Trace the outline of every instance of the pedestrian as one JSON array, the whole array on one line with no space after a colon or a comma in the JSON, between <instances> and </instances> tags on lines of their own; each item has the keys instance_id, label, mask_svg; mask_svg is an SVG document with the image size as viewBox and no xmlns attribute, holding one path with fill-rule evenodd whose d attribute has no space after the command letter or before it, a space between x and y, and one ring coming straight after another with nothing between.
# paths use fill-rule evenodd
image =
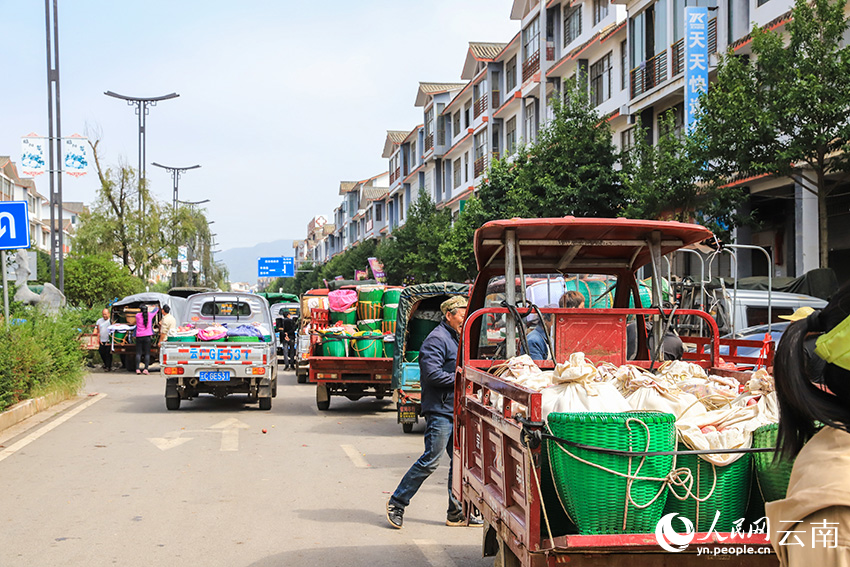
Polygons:
<instances>
[{"instance_id":1,"label":"pedestrian","mask_svg":"<svg viewBox=\"0 0 850 567\"><path fill-rule=\"evenodd\" d=\"M764 504L770 528L770 540L782 567L841 566L850 565L850 284L842 287L822 310L813 311L808 317L791 323L783 334L776 353L774 370L779 412L777 449L782 458L795 459L785 498Z\"/></svg>"},{"instance_id":2,"label":"pedestrian","mask_svg":"<svg viewBox=\"0 0 850 567\"><path fill-rule=\"evenodd\" d=\"M536 325L529 333L527 337L529 356L534 360L549 360L549 350L547 338L551 330L553 319L552 313L542 313L543 320ZM557 304L544 305L544 309L557 308Z\"/></svg>"},{"instance_id":3,"label":"pedestrian","mask_svg":"<svg viewBox=\"0 0 850 567\"><path fill-rule=\"evenodd\" d=\"M160 344L166 341L170 331L176 328L177 324L175 317L170 313L171 309L167 304L162 307L163 316L160 321L159 327L160 329L159 340Z\"/></svg>"},{"instance_id":4,"label":"pedestrian","mask_svg":"<svg viewBox=\"0 0 850 567\"><path fill-rule=\"evenodd\" d=\"M102 317L98 319L95 323L97 327L99 335L99 353L103 363L103 367L106 372L110 372L112 369L113 356L110 341L109 327L111 323L110 320L110 312L108 308L104 308L102 312Z\"/></svg>"},{"instance_id":5,"label":"pedestrian","mask_svg":"<svg viewBox=\"0 0 850 567\"><path fill-rule=\"evenodd\" d=\"M574 290L569 290L561 296L558 303L561 308L584 308L585 304L585 299L583 294Z\"/></svg>"},{"instance_id":6,"label":"pedestrian","mask_svg":"<svg viewBox=\"0 0 850 567\"><path fill-rule=\"evenodd\" d=\"M136 323L135 333L136 337L135 357L136 363L136 374L149 374L151 345L153 333L153 320L158 309L155 306L150 312L148 305L142 304L140 312L135 315ZM145 359L145 367L143 372L140 368L141 360L143 354Z\"/></svg>"},{"instance_id":7,"label":"pedestrian","mask_svg":"<svg viewBox=\"0 0 850 567\"><path fill-rule=\"evenodd\" d=\"M446 525L451 526L471 525L480 526L483 522L479 517L471 516L468 523L460 503L452 493L452 447L454 384L459 337L466 314L467 300L461 296L455 296L441 303L440 308L444 317L436 328L427 337L420 348L419 361L421 384L421 410L426 423L424 438L425 451L407 472L386 505L387 520L395 528L403 528L403 513L422 484L438 467L443 451L447 452L450 458L448 484L448 505Z\"/></svg>"},{"instance_id":8,"label":"pedestrian","mask_svg":"<svg viewBox=\"0 0 850 567\"><path fill-rule=\"evenodd\" d=\"M284 358L284 370L288 370L294 367L295 363L293 349L295 338L296 324L288 312L283 312L283 321L280 333L280 337Z\"/></svg>"}]
</instances>

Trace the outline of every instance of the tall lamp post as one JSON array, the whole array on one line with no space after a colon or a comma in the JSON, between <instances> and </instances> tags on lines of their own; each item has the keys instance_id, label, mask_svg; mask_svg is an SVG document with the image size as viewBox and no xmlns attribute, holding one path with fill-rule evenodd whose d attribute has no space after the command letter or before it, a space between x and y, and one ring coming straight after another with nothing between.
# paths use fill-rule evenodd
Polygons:
<instances>
[{"instance_id":1,"label":"tall lamp post","mask_svg":"<svg viewBox=\"0 0 850 567\"><path fill-rule=\"evenodd\" d=\"M64 294L64 249L62 187L61 115L59 71L58 16L57 0L45 0L46 40L48 103L48 151L50 166L49 171L51 256L50 261L51 283L57 286L57 263L58 265L58 287Z\"/></svg>"},{"instance_id":2,"label":"tall lamp post","mask_svg":"<svg viewBox=\"0 0 850 567\"><path fill-rule=\"evenodd\" d=\"M190 243L189 242L187 258L188 262L187 283L190 288L193 284L193 246L194 242ZM199 201L184 201L178 200L175 202L193 207L199 205L210 202L209 198Z\"/></svg>"},{"instance_id":3,"label":"tall lamp post","mask_svg":"<svg viewBox=\"0 0 850 567\"><path fill-rule=\"evenodd\" d=\"M105 91L105 95L126 101L129 106L135 106L135 112L138 117L139 139L139 204L140 222L144 215L144 207L143 191L146 169L145 170L146 149L146 120L145 118L149 111L149 107L154 106L160 101L167 100L179 97L179 94L173 93L157 97L132 97L118 94L111 91Z\"/></svg>"},{"instance_id":4,"label":"tall lamp post","mask_svg":"<svg viewBox=\"0 0 850 567\"><path fill-rule=\"evenodd\" d=\"M152 165L162 168L169 172L172 176L173 182L173 213L176 215L178 200L178 191L180 178L183 172L202 167L196 164L196 165L185 167L171 167L162 165L156 162L152 162ZM176 268L178 260L177 261L176 252L173 260L174 262L175 270L172 274L172 287L177 287L177 273ZM176 226L173 226L173 236L176 245Z\"/></svg>"}]
</instances>

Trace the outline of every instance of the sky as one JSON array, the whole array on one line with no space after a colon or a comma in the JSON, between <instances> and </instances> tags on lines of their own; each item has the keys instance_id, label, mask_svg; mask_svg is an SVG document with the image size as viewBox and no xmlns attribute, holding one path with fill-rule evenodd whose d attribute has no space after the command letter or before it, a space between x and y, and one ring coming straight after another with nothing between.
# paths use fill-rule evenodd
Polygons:
<instances>
[{"instance_id":1,"label":"sky","mask_svg":"<svg viewBox=\"0 0 850 567\"><path fill-rule=\"evenodd\" d=\"M150 165L153 161L173 167L202 166L181 176L179 198L190 201L209 199L206 209L220 250L283 239L304 239L308 222L316 215L330 216L339 202L339 181L365 179L387 170L387 160L381 157L387 130L409 130L422 122L422 109L413 107L419 82L458 82L470 41L507 42L520 30L520 22L510 20L511 0L327 0L323 1L261 0L238 2L219 0L59 0L60 89L63 137L76 133L99 138L102 164L138 166L138 121L132 106L103 94L107 90L128 96L149 97L178 92L179 98L158 103L147 115L147 179L156 198L171 203L171 174ZM5 76L0 91L0 154L20 160L21 137L31 132L47 136L47 93L44 2L0 0L4 23L0 44ZM66 176L63 182L64 200L92 203L97 195L97 175L93 171L78 180ZM44 175L35 180L40 193L49 196L48 179Z\"/></svg>"}]
</instances>

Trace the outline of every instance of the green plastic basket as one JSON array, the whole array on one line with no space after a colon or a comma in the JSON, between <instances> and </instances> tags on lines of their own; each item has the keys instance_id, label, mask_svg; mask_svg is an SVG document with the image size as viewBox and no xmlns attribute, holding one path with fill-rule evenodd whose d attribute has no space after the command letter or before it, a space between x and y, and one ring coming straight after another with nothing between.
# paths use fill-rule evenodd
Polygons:
<instances>
[{"instance_id":1,"label":"green plastic basket","mask_svg":"<svg viewBox=\"0 0 850 567\"><path fill-rule=\"evenodd\" d=\"M126 331L115 331L113 334L113 339L115 342L119 342L123 341L126 337L128 332Z\"/></svg>"},{"instance_id":2,"label":"green plastic basket","mask_svg":"<svg viewBox=\"0 0 850 567\"><path fill-rule=\"evenodd\" d=\"M383 314L382 316L384 321L390 321L395 322L397 317L398 308L398 304L383 304Z\"/></svg>"},{"instance_id":3,"label":"green plastic basket","mask_svg":"<svg viewBox=\"0 0 850 567\"><path fill-rule=\"evenodd\" d=\"M358 320L381 319L383 314L383 307L380 301L358 301L356 308Z\"/></svg>"},{"instance_id":4,"label":"green plastic basket","mask_svg":"<svg viewBox=\"0 0 850 567\"><path fill-rule=\"evenodd\" d=\"M167 338L167 342L195 342L199 339L194 335L188 336L170 336Z\"/></svg>"},{"instance_id":5,"label":"green plastic basket","mask_svg":"<svg viewBox=\"0 0 850 567\"><path fill-rule=\"evenodd\" d=\"M413 363L418 362L419 356L419 351L408 350L404 354L404 361Z\"/></svg>"},{"instance_id":6,"label":"green plastic basket","mask_svg":"<svg viewBox=\"0 0 850 567\"><path fill-rule=\"evenodd\" d=\"M358 290L358 302L368 302L381 304L384 294L384 288L379 286L361 286Z\"/></svg>"},{"instance_id":7,"label":"green plastic basket","mask_svg":"<svg viewBox=\"0 0 850 567\"><path fill-rule=\"evenodd\" d=\"M383 344L384 352L384 356L388 358L393 358L395 350L395 342L393 337L393 340L388 340L384 339Z\"/></svg>"},{"instance_id":8,"label":"green plastic basket","mask_svg":"<svg viewBox=\"0 0 850 567\"><path fill-rule=\"evenodd\" d=\"M794 461L785 459L774 462L774 453L754 453L754 466L757 483L762 496L765 502L769 502L785 498ZM778 424L769 424L758 428L753 435L753 446L758 448L776 447Z\"/></svg>"},{"instance_id":9,"label":"green plastic basket","mask_svg":"<svg viewBox=\"0 0 850 567\"><path fill-rule=\"evenodd\" d=\"M343 312L329 311L329 321L332 323L340 322L346 324L355 325L357 321L357 314L356 307L353 307Z\"/></svg>"},{"instance_id":10,"label":"green plastic basket","mask_svg":"<svg viewBox=\"0 0 850 567\"><path fill-rule=\"evenodd\" d=\"M351 346L355 356L365 358L379 358L383 357L384 344L382 337L359 337L352 339Z\"/></svg>"},{"instance_id":11,"label":"green plastic basket","mask_svg":"<svg viewBox=\"0 0 850 567\"><path fill-rule=\"evenodd\" d=\"M368 320L362 320L358 321L357 326L359 331L382 331L382 319L370 319Z\"/></svg>"},{"instance_id":12,"label":"green plastic basket","mask_svg":"<svg viewBox=\"0 0 850 567\"><path fill-rule=\"evenodd\" d=\"M399 303L402 290L401 288L389 288L384 290L382 301L385 307L389 305L396 305Z\"/></svg>"},{"instance_id":13,"label":"green plastic basket","mask_svg":"<svg viewBox=\"0 0 850 567\"><path fill-rule=\"evenodd\" d=\"M662 515L667 495L666 480L673 467L673 456L628 457L563 446L548 439L546 445L555 488L563 506L581 534L652 533ZM547 420L549 429L555 436L574 442L596 447L627 451L673 451L676 438L674 415L655 412L631 412L609 413L586 412L582 413L550 413ZM629 487L629 479L622 475L660 480L633 480Z\"/></svg>"},{"instance_id":14,"label":"green plastic basket","mask_svg":"<svg viewBox=\"0 0 850 567\"><path fill-rule=\"evenodd\" d=\"M323 356L330 357L346 357L346 350L347 337L339 336L325 336L322 340L322 348Z\"/></svg>"},{"instance_id":15,"label":"green plastic basket","mask_svg":"<svg viewBox=\"0 0 850 567\"><path fill-rule=\"evenodd\" d=\"M668 498L664 513L676 513L691 520L697 532L708 532L711 528L718 510L720 515L714 529L721 533L734 531L734 521L745 518L750 497L751 481L751 455L746 453L730 464L723 466L715 465L695 455L684 455L677 458L676 467L690 469L693 480L691 491L693 495L704 501L700 502L688 495L683 487L674 486L670 488L678 495L687 499L681 500L672 494ZM685 451L688 447L679 443L678 450Z\"/></svg>"},{"instance_id":16,"label":"green plastic basket","mask_svg":"<svg viewBox=\"0 0 850 567\"><path fill-rule=\"evenodd\" d=\"M427 337L439 324L439 322L425 319L412 318L409 323L408 349L417 351L421 349L422 344Z\"/></svg>"},{"instance_id":17,"label":"green plastic basket","mask_svg":"<svg viewBox=\"0 0 850 567\"><path fill-rule=\"evenodd\" d=\"M261 338L257 336L227 336L227 342L235 342L244 343L253 342L261 342Z\"/></svg>"}]
</instances>

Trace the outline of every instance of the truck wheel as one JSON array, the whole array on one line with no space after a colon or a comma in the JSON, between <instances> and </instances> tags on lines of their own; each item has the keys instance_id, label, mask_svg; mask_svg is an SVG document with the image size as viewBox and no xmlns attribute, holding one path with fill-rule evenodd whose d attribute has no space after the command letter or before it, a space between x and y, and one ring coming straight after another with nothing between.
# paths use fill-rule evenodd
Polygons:
<instances>
[{"instance_id":1,"label":"truck wheel","mask_svg":"<svg viewBox=\"0 0 850 567\"><path fill-rule=\"evenodd\" d=\"M165 398L167 410L179 410L181 400L178 396L177 398Z\"/></svg>"},{"instance_id":2,"label":"truck wheel","mask_svg":"<svg viewBox=\"0 0 850 567\"><path fill-rule=\"evenodd\" d=\"M413 429L413 424L409 423L403 423L402 426L403 432L407 434L412 433Z\"/></svg>"},{"instance_id":3,"label":"truck wheel","mask_svg":"<svg viewBox=\"0 0 850 567\"><path fill-rule=\"evenodd\" d=\"M277 379L276 376L273 382L271 390L271 396L272 398L276 398L277 394Z\"/></svg>"},{"instance_id":4,"label":"truck wheel","mask_svg":"<svg viewBox=\"0 0 850 567\"><path fill-rule=\"evenodd\" d=\"M307 382L307 374L305 373L303 374L297 374L297 383L302 384L303 384Z\"/></svg>"},{"instance_id":5,"label":"truck wheel","mask_svg":"<svg viewBox=\"0 0 850 567\"><path fill-rule=\"evenodd\" d=\"M266 411L271 410L272 404L272 398L268 397L269 398L260 398L259 401L259 409L263 411Z\"/></svg>"},{"instance_id":6,"label":"truck wheel","mask_svg":"<svg viewBox=\"0 0 850 567\"><path fill-rule=\"evenodd\" d=\"M321 384L317 384L316 393L316 398L317 408L321 411L325 411L329 409L330 403L330 395L326 385L319 383Z\"/></svg>"}]
</instances>

